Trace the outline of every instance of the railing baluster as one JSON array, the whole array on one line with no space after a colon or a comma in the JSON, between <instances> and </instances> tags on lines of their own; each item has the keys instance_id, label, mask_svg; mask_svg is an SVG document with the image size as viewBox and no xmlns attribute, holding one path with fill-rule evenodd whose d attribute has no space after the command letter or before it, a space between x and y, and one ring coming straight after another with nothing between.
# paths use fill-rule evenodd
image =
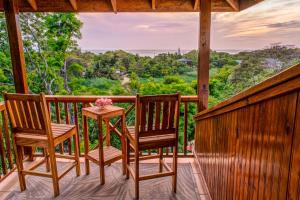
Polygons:
<instances>
[{"instance_id":1,"label":"railing baluster","mask_svg":"<svg viewBox=\"0 0 300 200\"><path fill-rule=\"evenodd\" d=\"M59 125L61 123L61 119L60 106L58 101L55 102L56 116L56 120ZM59 143L59 150L62 155L64 152L64 146L62 142L60 145Z\"/></svg>"},{"instance_id":2,"label":"railing baluster","mask_svg":"<svg viewBox=\"0 0 300 200\"><path fill-rule=\"evenodd\" d=\"M80 144L80 139L81 141L80 137L80 133L78 119L78 112L77 103L73 103L74 113L74 119L77 130L78 136L79 134L78 140L79 154L81 157Z\"/></svg>"},{"instance_id":3,"label":"railing baluster","mask_svg":"<svg viewBox=\"0 0 300 200\"><path fill-rule=\"evenodd\" d=\"M8 164L10 169L13 169L14 167L12 156L12 150L11 148L10 137L8 123L8 119L5 111L3 111L5 110L1 111L2 119L4 130L4 134L5 138L6 148L8 160Z\"/></svg>"},{"instance_id":4,"label":"railing baluster","mask_svg":"<svg viewBox=\"0 0 300 200\"><path fill-rule=\"evenodd\" d=\"M65 118L66 124L70 124L70 120L69 111L68 103L66 102L65 101L64 106ZM70 137L68 140L68 147L69 155L72 155L72 142Z\"/></svg>"},{"instance_id":5,"label":"railing baluster","mask_svg":"<svg viewBox=\"0 0 300 200\"><path fill-rule=\"evenodd\" d=\"M187 135L188 119L188 102L184 102L184 155L188 154L187 153Z\"/></svg>"},{"instance_id":6,"label":"railing baluster","mask_svg":"<svg viewBox=\"0 0 300 200\"><path fill-rule=\"evenodd\" d=\"M7 174L6 158L6 155L4 145L4 141L3 136L2 127L0 124L0 153L2 168L3 174Z\"/></svg>"}]
</instances>

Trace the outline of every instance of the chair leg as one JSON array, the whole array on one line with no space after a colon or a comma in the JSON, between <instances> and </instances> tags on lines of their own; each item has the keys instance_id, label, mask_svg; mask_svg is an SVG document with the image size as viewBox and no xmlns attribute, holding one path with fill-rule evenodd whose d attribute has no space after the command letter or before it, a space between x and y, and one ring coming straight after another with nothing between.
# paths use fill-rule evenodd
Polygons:
<instances>
[{"instance_id":1,"label":"chair leg","mask_svg":"<svg viewBox=\"0 0 300 200\"><path fill-rule=\"evenodd\" d=\"M126 143L125 141L126 145L126 179L129 179L129 171L128 167L130 164L130 142L128 138L125 139Z\"/></svg>"},{"instance_id":2,"label":"chair leg","mask_svg":"<svg viewBox=\"0 0 300 200\"><path fill-rule=\"evenodd\" d=\"M74 150L76 165L76 175L79 176L80 176L80 165L79 152L79 148L78 143L79 145L78 139L79 141L78 136L78 134L76 133L73 137L74 146Z\"/></svg>"},{"instance_id":3,"label":"chair leg","mask_svg":"<svg viewBox=\"0 0 300 200\"><path fill-rule=\"evenodd\" d=\"M173 169L174 175L172 177L172 188L174 193L176 193L177 181L177 146L173 147Z\"/></svg>"},{"instance_id":4,"label":"chair leg","mask_svg":"<svg viewBox=\"0 0 300 200\"><path fill-rule=\"evenodd\" d=\"M162 162L163 158L163 149L161 148L159 148L159 153L158 151L159 155L159 172L161 173L162 172L162 168L163 168L162 164L163 160Z\"/></svg>"},{"instance_id":5,"label":"chair leg","mask_svg":"<svg viewBox=\"0 0 300 200\"><path fill-rule=\"evenodd\" d=\"M23 151L21 146L17 146L14 144L15 153L17 169L18 169L18 175L20 186L20 190L23 191L27 188L26 187L25 177L22 172L23 170L23 155L22 157Z\"/></svg>"},{"instance_id":6,"label":"chair leg","mask_svg":"<svg viewBox=\"0 0 300 200\"><path fill-rule=\"evenodd\" d=\"M49 148L49 154L51 169L52 178L53 182L54 196L56 197L58 196L60 192L59 191L59 184L57 168L55 154L54 148Z\"/></svg>"},{"instance_id":7,"label":"chair leg","mask_svg":"<svg viewBox=\"0 0 300 200\"><path fill-rule=\"evenodd\" d=\"M135 151L135 181L134 179L135 185L135 199L139 199L139 152L137 148Z\"/></svg>"},{"instance_id":8,"label":"chair leg","mask_svg":"<svg viewBox=\"0 0 300 200\"><path fill-rule=\"evenodd\" d=\"M44 151L45 155L46 170L48 172L50 172L50 168L49 157L49 153L47 149L45 147Z\"/></svg>"}]
</instances>

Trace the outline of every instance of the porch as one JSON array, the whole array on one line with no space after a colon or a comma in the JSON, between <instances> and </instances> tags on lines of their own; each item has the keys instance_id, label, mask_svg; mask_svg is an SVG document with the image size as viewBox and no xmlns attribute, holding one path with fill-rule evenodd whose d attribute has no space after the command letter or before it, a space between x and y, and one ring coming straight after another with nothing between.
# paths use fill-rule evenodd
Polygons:
<instances>
[{"instance_id":1,"label":"porch","mask_svg":"<svg viewBox=\"0 0 300 200\"><path fill-rule=\"evenodd\" d=\"M134 195L134 183L132 179L126 180L122 173L121 166L121 162L117 162L105 168L106 174L106 181L105 185L99 185L99 167L93 163L91 166L91 171L90 175L84 175L84 161L82 158L81 163L81 171L82 175L79 177L75 177L75 170L64 177L60 183L61 193L56 199L133 199ZM193 158L180 158L178 165L178 191L176 195L172 193L171 186L171 177L148 180L140 183L140 199L194 199L203 200L210 199L204 182L199 173L200 172ZM26 178L27 184L27 190L20 193L17 172L12 172L9 176L0 183L0 199L53 199L52 184L51 179L33 176L29 176ZM143 161L141 167L141 173L157 172L158 168L157 161L153 160ZM66 164L64 160L59 160L58 163L59 168ZM35 163L27 161L26 164L29 167ZM45 170L45 166L41 166L39 170L43 171ZM39 158L34 162L38 162ZM166 159L168 163L170 159Z\"/></svg>"}]
</instances>

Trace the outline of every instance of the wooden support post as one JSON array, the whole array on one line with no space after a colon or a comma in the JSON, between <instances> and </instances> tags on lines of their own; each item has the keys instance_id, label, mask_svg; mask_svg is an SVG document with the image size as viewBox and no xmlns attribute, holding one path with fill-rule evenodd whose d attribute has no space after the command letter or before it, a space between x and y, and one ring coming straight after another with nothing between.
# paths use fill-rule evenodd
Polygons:
<instances>
[{"instance_id":1,"label":"wooden support post","mask_svg":"<svg viewBox=\"0 0 300 200\"><path fill-rule=\"evenodd\" d=\"M17 93L28 93L28 88L26 76L26 69L24 53L23 49L23 45L20 28L19 19L18 1L12 0L4 0L4 4L6 20L8 36L9 40L10 49L11 57L13 72L15 87Z\"/></svg>"},{"instance_id":2,"label":"wooden support post","mask_svg":"<svg viewBox=\"0 0 300 200\"><path fill-rule=\"evenodd\" d=\"M9 41L11 58L13 75L14 77L15 91L18 93L28 93L28 87L26 73L26 68L24 52L20 26L19 21L19 16L18 1L14 0L4 0L4 5L7 28ZM25 154L29 155L29 160L33 160L33 148L24 148Z\"/></svg>"},{"instance_id":3,"label":"wooden support post","mask_svg":"<svg viewBox=\"0 0 300 200\"><path fill-rule=\"evenodd\" d=\"M199 40L198 63L198 87L197 89L199 101L198 104L198 111L201 111L207 109L208 105L209 89L209 76L210 54L210 40L211 18L211 0L201 0L200 3L200 21Z\"/></svg>"}]
</instances>

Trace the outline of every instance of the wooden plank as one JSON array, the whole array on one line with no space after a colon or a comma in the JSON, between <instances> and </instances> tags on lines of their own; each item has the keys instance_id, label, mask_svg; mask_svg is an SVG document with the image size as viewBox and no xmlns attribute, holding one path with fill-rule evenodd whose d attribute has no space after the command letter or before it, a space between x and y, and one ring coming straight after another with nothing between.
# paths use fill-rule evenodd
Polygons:
<instances>
[{"instance_id":1,"label":"wooden plank","mask_svg":"<svg viewBox=\"0 0 300 200\"><path fill-rule=\"evenodd\" d=\"M198 6L195 10L195 3L190 0L159 0L159 6L154 7L157 9L153 10L152 3L147 0L138 0L140 1L132 0L118 0L118 12L200 12L200 7ZM27 0L19 0L19 6L20 12L74 12L74 8L70 1L71 0L57 0L49 2L49 0L39 0L35 2L39 5L36 7L29 4ZM80 0L77 3L77 8L76 12L114 12L115 10L112 6L111 1L95 0L90 0L86 1ZM231 6L224 0L217 0L212 2L212 12L232 12L233 10ZM0 0L0 11L4 11L3 2L6 0ZM247 6L252 5L259 1L251 0L251 3L248 3ZM243 4L243 8L245 7L243 1L247 0L241 0Z\"/></svg>"},{"instance_id":2,"label":"wooden plank","mask_svg":"<svg viewBox=\"0 0 300 200\"><path fill-rule=\"evenodd\" d=\"M30 5L34 11L37 11L37 4L35 0L27 0L27 1Z\"/></svg>"},{"instance_id":3,"label":"wooden plank","mask_svg":"<svg viewBox=\"0 0 300 200\"><path fill-rule=\"evenodd\" d=\"M226 0L228 4L232 7L234 11L239 11L239 0Z\"/></svg>"},{"instance_id":4,"label":"wooden plank","mask_svg":"<svg viewBox=\"0 0 300 200\"><path fill-rule=\"evenodd\" d=\"M77 1L78 0L69 0L71 5L76 12L78 10Z\"/></svg>"},{"instance_id":5,"label":"wooden plank","mask_svg":"<svg viewBox=\"0 0 300 200\"><path fill-rule=\"evenodd\" d=\"M293 139L293 143L291 151L291 160L289 177L288 188L287 196L284 198L289 199L300 199L300 92L298 92L297 105L297 107L294 126Z\"/></svg>"},{"instance_id":6,"label":"wooden plank","mask_svg":"<svg viewBox=\"0 0 300 200\"><path fill-rule=\"evenodd\" d=\"M200 8L201 8L199 24L200 23L199 39L198 56L198 71L197 69L198 74L197 81L197 85L198 103L198 111L202 111L208 108L209 85L209 75L210 53L210 40L211 18L211 0L208 0L204 1L200 1Z\"/></svg>"},{"instance_id":7,"label":"wooden plank","mask_svg":"<svg viewBox=\"0 0 300 200\"><path fill-rule=\"evenodd\" d=\"M26 67L23 46L21 31L19 20L19 14L18 1L7 0L3 0L3 4L5 9L5 13L7 28L8 37L9 39L10 51L12 66L13 75L14 77L15 89L17 93L28 93L28 87L26 73Z\"/></svg>"}]
</instances>

